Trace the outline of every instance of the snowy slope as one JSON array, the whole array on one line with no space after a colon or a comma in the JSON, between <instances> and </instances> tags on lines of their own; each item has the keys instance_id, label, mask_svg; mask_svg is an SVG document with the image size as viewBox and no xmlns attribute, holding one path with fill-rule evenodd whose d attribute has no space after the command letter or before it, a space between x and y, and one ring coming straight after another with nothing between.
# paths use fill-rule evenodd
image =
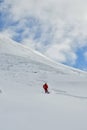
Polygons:
<instances>
[{"instance_id":1,"label":"snowy slope","mask_svg":"<svg viewBox=\"0 0 87 130\"><path fill-rule=\"evenodd\" d=\"M13 41L7 37L4 37L4 36L0 34L0 53L3 54L9 54L23 57L27 57L32 60L42 63L47 64L45 65L50 65L52 67L59 69L59 71L63 71L65 73L73 73L71 72L78 73L82 73L82 71L77 69L73 69L72 67L68 67L64 65L57 63L48 58L40 53L33 50L28 47L21 45L18 43L14 41Z\"/></svg>"},{"instance_id":2,"label":"snowy slope","mask_svg":"<svg viewBox=\"0 0 87 130\"><path fill-rule=\"evenodd\" d=\"M87 130L87 123L86 125L87 116L87 73L79 70L56 63L48 58L39 53L32 50L15 42L10 39L0 35L0 130L59 130ZM49 95L45 94L42 88L42 86L44 82L48 82L50 94Z\"/></svg>"}]
</instances>

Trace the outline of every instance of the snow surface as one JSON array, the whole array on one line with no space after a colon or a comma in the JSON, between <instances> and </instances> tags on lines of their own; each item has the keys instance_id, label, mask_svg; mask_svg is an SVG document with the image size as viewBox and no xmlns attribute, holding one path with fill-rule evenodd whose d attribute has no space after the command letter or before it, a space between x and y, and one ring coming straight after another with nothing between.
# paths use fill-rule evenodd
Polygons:
<instances>
[{"instance_id":1,"label":"snow surface","mask_svg":"<svg viewBox=\"0 0 87 130\"><path fill-rule=\"evenodd\" d=\"M0 35L0 130L87 130L87 73L70 67L59 64L53 61L39 53L28 48L15 42L10 39ZM44 82L48 82L50 94L45 94L43 89L42 86Z\"/></svg>"}]
</instances>

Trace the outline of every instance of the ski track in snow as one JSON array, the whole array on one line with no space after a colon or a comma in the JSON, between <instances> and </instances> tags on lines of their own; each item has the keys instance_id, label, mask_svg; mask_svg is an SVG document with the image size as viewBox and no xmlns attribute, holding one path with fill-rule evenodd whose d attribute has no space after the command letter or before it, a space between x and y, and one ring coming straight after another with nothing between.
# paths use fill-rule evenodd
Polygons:
<instances>
[{"instance_id":1,"label":"ski track in snow","mask_svg":"<svg viewBox=\"0 0 87 130\"><path fill-rule=\"evenodd\" d=\"M86 97L82 96L79 96L72 94L67 93L67 91L59 90L52 89L54 93L55 94L59 94L65 96L73 97L74 98L83 99L87 100L87 95Z\"/></svg>"}]
</instances>

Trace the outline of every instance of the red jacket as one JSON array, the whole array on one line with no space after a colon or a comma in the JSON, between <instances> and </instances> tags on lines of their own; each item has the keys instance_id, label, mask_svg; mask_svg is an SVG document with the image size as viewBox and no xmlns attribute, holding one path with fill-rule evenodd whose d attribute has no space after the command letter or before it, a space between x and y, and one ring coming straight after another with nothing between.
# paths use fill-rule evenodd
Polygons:
<instances>
[{"instance_id":1,"label":"red jacket","mask_svg":"<svg viewBox=\"0 0 87 130\"><path fill-rule=\"evenodd\" d=\"M45 90L48 89L48 85L45 83L43 86L43 87Z\"/></svg>"}]
</instances>

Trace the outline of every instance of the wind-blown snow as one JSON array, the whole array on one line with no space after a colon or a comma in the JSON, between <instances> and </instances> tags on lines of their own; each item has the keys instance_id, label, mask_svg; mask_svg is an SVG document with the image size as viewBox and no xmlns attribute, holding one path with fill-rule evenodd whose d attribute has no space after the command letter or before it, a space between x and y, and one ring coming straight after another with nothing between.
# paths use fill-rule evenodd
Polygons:
<instances>
[{"instance_id":1,"label":"wind-blown snow","mask_svg":"<svg viewBox=\"0 0 87 130\"><path fill-rule=\"evenodd\" d=\"M32 50L31 49L14 42L10 39L3 36L0 36L0 130L59 130L87 130L87 77L87 73L82 71L53 62L53 61L39 53ZM50 94L45 94L43 90L42 86L44 82L48 82Z\"/></svg>"}]
</instances>

